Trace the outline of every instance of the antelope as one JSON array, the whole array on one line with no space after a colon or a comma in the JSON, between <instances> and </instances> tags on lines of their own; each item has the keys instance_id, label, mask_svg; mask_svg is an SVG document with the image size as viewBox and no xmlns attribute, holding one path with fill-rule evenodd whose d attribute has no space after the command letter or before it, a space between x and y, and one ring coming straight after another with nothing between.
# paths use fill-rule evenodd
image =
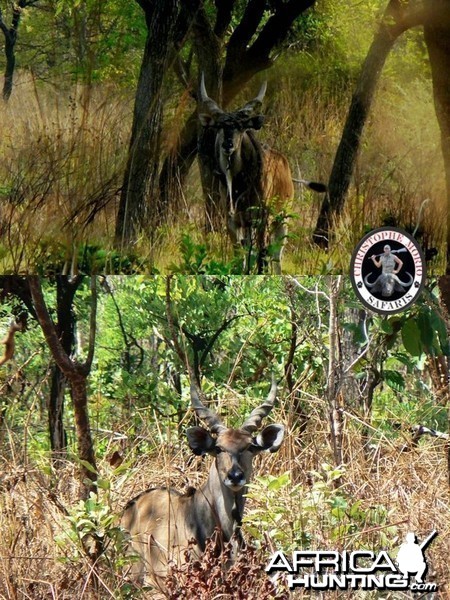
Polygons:
<instances>
[{"instance_id":1,"label":"antelope","mask_svg":"<svg viewBox=\"0 0 450 600\"><path fill-rule=\"evenodd\" d=\"M186 431L189 446L195 455L211 454L214 458L207 480L201 487L183 494L172 488L151 488L132 499L125 507L122 518L122 526L128 532L132 552L140 557L131 570L131 578L141 582L154 584L164 589L164 578L167 574L169 561L175 560L178 564L185 562L184 552L190 541L195 540L194 554L199 557L204 553L206 540L218 529L221 543L232 542L235 553L242 547L243 539L240 531L247 487L252 473L252 462L255 455L262 451L276 452L281 446L284 435L284 426L279 424L267 425L257 436L252 435L260 428L262 421L272 410L276 397L277 386L274 378L267 398L262 405L253 410L242 426L236 429L226 427L216 413L205 406L200 397L202 393L192 377L190 389L191 403L198 417L207 425L208 429L198 426L190 427Z\"/></svg>"},{"instance_id":2,"label":"antelope","mask_svg":"<svg viewBox=\"0 0 450 600\"><path fill-rule=\"evenodd\" d=\"M234 248L242 246L245 252L244 272L248 272L250 256L253 248L257 253L257 269L260 274L266 266L267 242L271 245L271 261L274 274L281 274L281 257L287 234L286 219L294 197L294 184L288 160L283 154L260 143L253 132L263 127L264 116L259 114L268 84L263 84L257 96L237 111L226 112L208 96L202 74L199 97L202 105L207 112L198 114L203 130L215 132L213 148L209 149L205 143L205 136L200 136L199 149L199 159L208 179L213 182L211 188L219 190L221 206L227 210L227 230ZM295 180L318 192L326 192L325 184L301 180Z\"/></svg>"},{"instance_id":3,"label":"antelope","mask_svg":"<svg viewBox=\"0 0 450 600\"><path fill-rule=\"evenodd\" d=\"M22 332L24 329L24 321L18 322L12 321L10 325L7 333L4 339L0 343L5 345L5 349L0 359L0 366L4 364L13 358L15 350L15 335L18 331Z\"/></svg>"}]
</instances>

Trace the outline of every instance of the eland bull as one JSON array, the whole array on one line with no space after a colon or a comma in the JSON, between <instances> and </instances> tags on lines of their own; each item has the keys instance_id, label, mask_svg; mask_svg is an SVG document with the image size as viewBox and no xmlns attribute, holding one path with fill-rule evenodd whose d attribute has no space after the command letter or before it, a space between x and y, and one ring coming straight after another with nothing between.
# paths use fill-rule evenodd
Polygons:
<instances>
[{"instance_id":1,"label":"eland bull","mask_svg":"<svg viewBox=\"0 0 450 600\"><path fill-rule=\"evenodd\" d=\"M203 148L199 142L199 155L202 169L207 172L207 179L212 182L212 189L219 189L220 204L227 214L227 229L234 247L242 247L245 253L244 272L249 272L251 255L256 250L256 265L258 274L265 270L269 253L274 274L281 274L281 256L287 235L286 221L294 196L294 184L288 160L283 154L260 143L253 132L262 128L264 117L260 112L267 86L265 82L256 97L234 112L226 112L208 96L202 74L199 99L204 112L198 115L204 131L214 131L211 147ZM325 184L300 180L295 180L318 192L326 192Z\"/></svg>"},{"instance_id":2,"label":"eland bull","mask_svg":"<svg viewBox=\"0 0 450 600\"><path fill-rule=\"evenodd\" d=\"M198 417L207 425L208 429L198 426L188 428L186 432L189 446L195 455L211 454L214 458L207 481L197 490L183 494L171 488L153 488L142 493L126 504L122 518L122 526L128 532L132 553L139 556L139 561L133 565L131 575L133 579L164 588L164 578L167 574L169 561L180 565L186 560L184 555L190 541L195 540L194 552L198 557L204 552L206 542L218 529L221 543L232 541L235 551L242 546L241 524L247 487L252 473L252 462L255 455L262 451L276 452L283 442L284 426L277 424L267 425L255 438L254 433L260 428L262 420L272 410L276 397L276 383L273 379L268 397L262 405L252 411L241 427L237 429L227 428L216 414L204 405L200 398L201 392L195 383L191 383L191 403Z\"/></svg>"}]
</instances>

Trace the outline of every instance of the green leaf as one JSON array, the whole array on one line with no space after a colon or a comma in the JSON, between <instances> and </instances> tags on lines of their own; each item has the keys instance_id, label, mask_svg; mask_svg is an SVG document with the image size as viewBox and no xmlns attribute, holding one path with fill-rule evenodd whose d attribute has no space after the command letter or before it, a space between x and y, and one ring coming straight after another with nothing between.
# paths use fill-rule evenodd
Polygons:
<instances>
[{"instance_id":1,"label":"green leaf","mask_svg":"<svg viewBox=\"0 0 450 600\"><path fill-rule=\"evenodd\" d=\"M346 513L344 509L337 507L338 508L333 508L331 511L332 516L339 520L341 520L345 517Z\"/></svg>"},{"instance_id":2,"label":"green leaf","mask_svg":"<svg viewBox=\"0 0 450 600\"><path fill-rule=\"evenodd\" d=\"M269 483L268 488L270 490L278 490L286 486L289 482L289 474L285 473L280 476L274 479Z\"/></svg>"},{"instance_id":3,"label":"green leaf","mask_svg":"<svg viewBox=\"0 0 450 600\"><path fill-rule=\"evenodd\" d=\"M419 314L417 318L417 322L420 333L420 338L425 350L425 352L429 354L434 352L433 351L434 329L432 321L430 317L430 312L428 311L422 310Z\"/></svg>"},{"instance_id":4,"label":"green leaf","mask_svg":"<svg viewBox=\"0 0 450 600\"><path fill-rule=\"evenodd\" d=\"M109 490L111 486L110 483L110 481L106 479L99 478L98 480L97 478L97 486L102 489L107 490Z\"/></svg>"},{"instance_id":5,"label":"green leaf","mask_svg":"<svg viewBox=\"0 0 450 600\"><path fill-rule=\"evenodd\" d=\"M397 392L403 392L406 387L405 381L402 375L398 371L390 370L383 370L383 378L384 380L390 388Z\"/></svg>"},{"instance_id":6,"label":"green leaf","mask_svg":"<svg viewBox=\"0 0 450 600\"><path fill-rule=\"evenodd\" d=\"M356 502L351 505L349 512L351 518L359 518L363 517L365 513L364 512L361 508L362 501L361 500L357 500Z\"/></svg>"},{"instance_id":7,"label":"green leaf","mask_svg":"<svg viewBox=\"0 0 450 600\"><path fill-rule=\"evenodd\" d=\"M407 321L403 324L401 331L402 341L405 348L412 356L419 356L422 354L423 350L421 342L421 333L417 321L412 318Z\"/></svg>"},{"instance_id":8,"label":"green leaf","mask_svg":"<svg viewBox=\"0 0 450 600\"><path fill-rule=\"evenodd\" d=\"M348 506L348 502L347 501L344 497L340 496L335 496L331 501L331 505L334 509L338 509L338 508L344 511L346 510Z\"/></svg>"},{"instance_id":9,"label":"green leaf","mask_svg":"<svg viewBox=\"0 0 450 600\"><path fill-rule=\"evenodd\" d=\"M411 373L413 368L417 367L417 359L411 357L411 355L401 352L393 353L393 359L386 361L386 366L395 366L395 361L398 361L407 367L408 373Z\"/></svg>"},{"instance_id":10,"label":"green leaf","mask_svg":"<svg viewBox=\"0 0 450 600\"><path fill-rule=\"evenodd\" d=\"M383 319L382 319L380 323L380 327L383 333L389 334L389 335L393 333L393 329L392 324L387 318Z\"/></svg>"},{"instance_id":11,"label":"green leaf","mask_svg":"<svg viewBox=\"0 0 450 600\"><path fill-rule=\"evenodd\" d=\"M445 356L450 356L450 339L447 330L446 324L444 320L440 316L437 312L433 311L431 314L430 318L433 328L437 333L441 350Z\"/></svg>"}]
</instances>

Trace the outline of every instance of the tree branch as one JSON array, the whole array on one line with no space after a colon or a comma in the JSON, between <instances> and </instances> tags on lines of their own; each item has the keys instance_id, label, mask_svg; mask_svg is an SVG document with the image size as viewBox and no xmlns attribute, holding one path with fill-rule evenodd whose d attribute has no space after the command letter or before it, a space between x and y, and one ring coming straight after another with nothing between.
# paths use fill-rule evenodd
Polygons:
<instances>
[{"instance_id":1,"label":"tree branch","mask_svg":"<svg viewBox=\"0 0 450 600\"><path fill-rule=\"evenodd\" d=\"M13 12L12 25L10 31L11 35L15 37L19 26L22 14L22 8L25 8L27 5L24 0L21 0L18 5L14 5L13 8Z\"/></svg>"},{"instance_id":2,"label":"tree branch","mask_svg":"<svg viewBox=\"0 0 450 600\"><path fill-rule=\"evenodd\" d=\"M85 363L81 367L85 375L88 375L91 369L93 359L95 350L96 329L97 313L97 296L96 277L91 275L90 287L91 291L91 307L90 322L89 341L88 354Z\"/></svg>"},{"instance_id":3,"label":"tree branch","mask_svg":"<svg viewBox=\"0 0 450 600\"><path fill-rule=\"evenodd\" d=\"M57 334L55 326L49 314L43 295L40 280L38 276L28 276L28 281L37 317L51 352L55 361L63 373L70 378L75 374L74 364L64 350Z\"/></svg>"},{"instance_id":4,"label":"tree branch","mask_svg":"<svg viewBox=\"0 0 450 600\"><path fill-rule=\"evenodd\" d=\"M256 39L250 47L247 46L256 30L249 36L251 26L247 32L247 41L243 46L239 46L239 35L244 35L244 31L236 37L236 47L234 51L230 42L223 74L224 89L222 106L226 106L240 90L254 75L271 67L274 62L270 55L273 48L280 45L286 37L296 18L314 4L315 0L291 0L287 2L282 2L278 4L274 12L262 29ZM251 4L256 6L257 1L253 0ZM247 16L250 24L251 15Z\"/></svg>"},{"instance_id":5,"label":"tree branch","mask_svg":"<svg viewBox=\"0 0 450 600\"><path fill-rule=\"evenodd\" d=\"M269 60L271 50L280 44L285 38L294 21L304 12L314 4L316 0L303 0L300 2L297 0L291 0L288 2L279 4L275 12L270 18L251 47L247 50L247 56L250 61L254 61Z\"/></svg>"},{"instance_id":6,"label":"tree branch","mask_svg":"<svg viewBox=\"0 0 450 600\"><path fill-rule=\"evenodd\" d=\"M235 5L236 0L216 0L215 3L217 11L215 24L214 28L214 32L217 37L223 39L227 29L231 22L232 16L232 12Z\"/></svg>"},{"instance_id":7,"label":"tree branch","mask_svg":"<svg viewBox=\"0 0 450 600\"><path fill-rule=\"evenodd\" d=\"M251 39L256 32L264 13L266 6L265 0L250 0L247 5L242 18L239 24L231 36L228 45L227 59L235 60L237 57L245 51Z\"/></svg>"},{"instance_id":8,"label":"tree branch","mask_svg":"<svg viewBox=\"0 0 450 600\"><path fill-rule=\"evenodd\" d=\"M203 364L206 358L211 351L213 346L222 332L226 330L231 323L235 320L241 317L241 315L233 315L233 316L225 320L219 328L213 335L210 339L200 358L200 365L204 365Z\"/></svg>"}]
</instances>

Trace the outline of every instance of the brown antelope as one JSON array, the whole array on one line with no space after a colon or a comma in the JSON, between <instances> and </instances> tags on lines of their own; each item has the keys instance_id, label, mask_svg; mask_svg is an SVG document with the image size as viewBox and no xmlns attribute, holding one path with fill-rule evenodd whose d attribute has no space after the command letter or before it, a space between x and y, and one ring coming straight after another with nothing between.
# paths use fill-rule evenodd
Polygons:
<instances>
[{"instance_id":1,"label":"brown antelope","mask_svg":"<svg viewBox=\"0 0 450 600\"><path fill-rule=\"evenodd\" d=\"M15 334L20 331L21 333L24 329L24 322L23 320L19 322L12 321L5 337L0 343L5 344L5 349L3 354L0 360L0 366L4 364L13 358L15 350Z\"/></svg>"},{"instance_id":2,"label":"brown antelope","mask_svg":"<svg viewBox=\"0 0 450 600\"><path fill-rule=\"evenodd\" d=\"M294 197L294 185L288 160L283 154L260 143L253 132L263 126L264 116L259 113L267 87L265 82L256 97L239 110L225 113L207 94L204 79L202 74L199 97L203 108L208 113L200 113L199 118L205 132L214 131L212 147L208 147L205 133L199 139L199 158L206 179L212 181L211 189L219 189L220 202L227 212L227 229L234 247L243 246L245 253L244 273L249 271L249 260L252 250L256 250L256 261L258 274L265 269L268 241L271 245L270 258L274 274L281 274L281 256L287 234L286 220ZM315 191L326 192L324 184L298 180Z\"/></svg>"},{"instance_id":3,"label":"brown antelope","mask_svg":"<svg viewBox=\"0 0 450 600\"><path fill-rule=\"evenodd\" d=\"M185 561L184 553L191 539L197 541L194 551L199 557L203 553L207 539L211 537L216 529L220 531L221 542L233 541L236 550L242 545L240 530L245 500L245 495L252 471L252 462L255 455L264 450L274 452L278 450L284 438L284 426L277 424L267 425L255 438L253 434L261 425L262 420L272 410L276 395L276 383L273 379L268 397L262 405L253 410L242 426L237 429L227 428L216 414L204 405L200 399L201 392L195 383L191 383L191 403L198 417L207 424L209 430L198 426L188 428L186 432L190 449L197 455L211 454L214 458L207 481L198 489L183 494L171 488L156 488L147 490L130 501L125 507L121 524L129 534L132 552L140 557L139 562L133 565L131 574L134 579L164 587L163 580L167 573L168 562L172 560L179 564Z\"/></svg>"}]
</instances>

